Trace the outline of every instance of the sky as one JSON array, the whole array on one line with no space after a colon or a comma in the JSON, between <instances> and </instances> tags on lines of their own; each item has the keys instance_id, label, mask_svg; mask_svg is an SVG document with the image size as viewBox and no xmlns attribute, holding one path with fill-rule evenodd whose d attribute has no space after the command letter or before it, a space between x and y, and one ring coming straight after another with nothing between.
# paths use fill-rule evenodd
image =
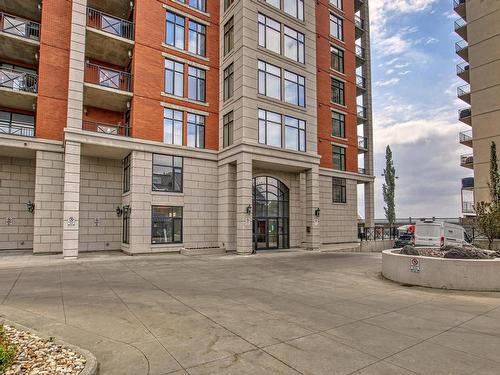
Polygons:
<instances>
[{"instance_id":1,"label":"sky","mask_svg":"<svg viewBox=\"0 0 500 375\"><path fill-rule=\"evenodd\" d=\"M456 87L465 83L456 76L456 65L462 60L455 54L454 43L461 38L454 33L454 20L458 17L454 14L451 0L370 0L374 133L375 173L377 177L375 185L375 218L384 218L382 190L383 179L381 175L385 166L385 147L390 144L394 157L397 178L396 185L396 211L398 217L461 217L460 189L461 178L471 176L473 172L459 166L459 156L472 150L458 143L459 132L471 128L457 120L457 110L468 105L456 97Z\"/></svg>"}]
</instances>

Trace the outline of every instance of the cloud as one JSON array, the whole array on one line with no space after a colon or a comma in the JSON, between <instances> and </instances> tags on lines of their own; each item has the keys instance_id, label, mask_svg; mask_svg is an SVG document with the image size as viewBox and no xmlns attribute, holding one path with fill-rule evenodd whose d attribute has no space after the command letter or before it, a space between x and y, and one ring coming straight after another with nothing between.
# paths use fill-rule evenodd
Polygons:
<instances>
[{"instance_id":1,"label":"cloud","mask_svg":"<svg viewBox=\"0 0 500 375\"><path fill-rule=\"evenodd\" d=\"M391 86L397 84L400 80L400 78L394 78L387 80L383 81L379 81L374 84L379 87L387 86Z\"/></svg>"},{"instance_id":2,"label":"cloud","mask_svg":"<svg viewBox=\"0 0 500 375\"><path fill-rule=\"evenodd\" d=\"M410 70L406 70L406 71L399 72L398 75L403 76L408 74L412 72Z\"/></svg>"},{"instance_id":3,"label":"cloud","mask_svg":"<svg viewBox=\"0 0 500 375\"><path fill-rule=\"evenodd\" d=\"M429 37L425 43L426 45L438 43L439 41L439 40L433 37Z\"/></svg>"}]
</instances>

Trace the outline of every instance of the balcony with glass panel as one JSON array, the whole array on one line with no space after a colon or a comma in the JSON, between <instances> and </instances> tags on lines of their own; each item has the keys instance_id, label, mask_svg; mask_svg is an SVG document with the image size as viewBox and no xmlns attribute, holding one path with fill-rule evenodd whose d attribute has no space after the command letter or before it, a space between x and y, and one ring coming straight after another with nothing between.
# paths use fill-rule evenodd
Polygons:
<instances>
[{"instance_id":1,"label":"balcony with glass panel","mask_svg":"<svg viewBox=\"0 0 500 375\"><path fill-rule=\"evenodd\" d=\"M19 68L8 64L4 64L0 63L0 103L2 107L17 109L28 111L33 111L35 106L38 89L38 74L33 70Z\"/></svg>"},{"instance_id":2,"label":"balcony with glass panel","mask_svg":"<svg viewBox=\"0 0 500 375\"><path fill-rule=\"evenodd\" d=\"M474 159L473 154L464 154L466 155L461 155L460 160L460 164L461 166L466 168L473 169L474 161Z\"/></svg>"},{"instance_id":3,"label":"balcony with glass panel","mask_svg":"<svg viewBox=\"0 0 500 375\"><path fill-rule=\"evenodd\" d=\"M468 125L471 125L472 121L471 120L471 108L469 107L467 108L459 109L458 112L458 120Z\"/></svg>"},{"instance_id":4,"label":"balcony with glass panel","mask_svg":"<svg viewBox=\"0 0 500 375\"><path fill-rule=\"evenodd\" d=\"M363 47L359 45L355 45L356 64L356 66L357 68L361 66L365 63L366 57L366 51Z\"/></svg>"},{"instance_id":5,"label":"balcony with glass panel","mask_svg":"<svg viewBox=\"0 0 500 375\"><path fill-rule=\"evenodd\" d=\"M40 23L33 21L8 13L0 12L0 57L9 61L16 61L31 65L37 64L37 59L40 43Z\"/></svg>"},{"instance_id":6,"label":"balcony with glass panel","mask_svg":"<svg viewBox=\"0 0 500 375\"><path fill-rule=\"evenodd\" d=\"M357 105L357 113L358 125L361 124L363 124L367 119L367 108L361 105Z\"/></svg>"},{"instance_id":7,"label":"balcony with glass panel","mask_svg":"<svg viewBox=\"0 0 500 375\"><path fill-rule=\"evenodd\" d=\"M134 23L128 20L101 11L90 7L87 7L87 19L86 54L89 58L107 62L115 65L124 66L129 62L134 45Z\"/></svg>"},{"instance_id":8,"label":"balcony with glass panel","mask_svg":"<svg viewBox=\"0 0 500 375\"><path fill-rule=\"evenodd\" d=\"M455 21L454 26L455 32L466 41L467 41L467 24L465 20L461 18L460 18Z\"/></svg>"},{"instance_id":9,"label":"balcony with glass panel","mask_svg":"<svg viewBox=\"0 0 500 375\"><path fill-rule=\"evenodd\" d=\"M468 44L465 40L460 40L462 41L456 42L455 47L456 54L462 58L464 60L468 62L469 59Z\"/></svg>"},{"instance_id":10,"label":"balcony with glass panel","mask_svg":"<svg viewBox=\"0 0 500 375\"><path fill-rule=\"evenodd\" d=\"M84 105L105 109L113 111L124 112L130 107L130 103L133 96L132 91L132 76L130 73L113 69L87 61L85 68L84 81Z\"/></svg>"},{"instance_id":11,"label":"balcony with glass panel","mask_svg":"<svg viewBox=\"0 0 500 375\"><path fill-rule=\"evenodd\" d=\"M471 103L471 88L469 84L467 84L457 88L457 94L458 98L469 104Z\"/></svg>"},{"instance_id":12,"label":"balcony with glass panel","mask_svg":"<svg viewBox=\"0 0 500 375\"><path fill-rule=\"evenodd\" d=\"M468 131L460 132L459 135L459 141L461 144L469 147L473 147L473 139L472 130L470 130Z\"/></svg>"},{"instance_id":13,"label":"balcony with glass panel","mask_svg":"<svg viewBox=\"0 0 500 375\"><path fill-rule=\"evenodd\" d=\"M363 136L358 136L358 154L368 152L368 138Z\"/></svg>"},{"instance_id":14,"label":"balcony with glass panel","mask_svg":"<svg viewBox=\"0 0 500 375\"><path fill-rule=\"evenodd\" d=\"M454 0L454 5L453 3L454 10L457 14L465 20L466 20L466 0Z\"/></svg>"},{"instance_id":15,"label":"balcony with glass panel","mask_svg":"<svg viewBox=\"0 0 500 375\"><path fill-rule=\"evenodd\" d=\"M356 75L356 80L357 96L363 95L366 91L366 78L360 75Z\"/></svg>"},{"instance_id":16,"label":"balcony with glass panel","mask_svg":"<svg viewBox=\"0 0 500 375\"><path fill-rule=\"evenodd\" d=\"M457 76L462 79L468 83L470 83L470 68L468 63L467 62L463 62L463 63L457 65Z\"/></svg>"},{"instance_id":17,"label":"balcony with glass panel","mask_svg":"<svg viewBox=\"0 0 500 375\"><path fill-rule=\"evenodd\" d=\"M360 15L355 15L354 18L355 27L355 31L356 39L357 39L361 38L365 30L365 23L364 19L359 16Z\"/></svg>"}]
</instances>

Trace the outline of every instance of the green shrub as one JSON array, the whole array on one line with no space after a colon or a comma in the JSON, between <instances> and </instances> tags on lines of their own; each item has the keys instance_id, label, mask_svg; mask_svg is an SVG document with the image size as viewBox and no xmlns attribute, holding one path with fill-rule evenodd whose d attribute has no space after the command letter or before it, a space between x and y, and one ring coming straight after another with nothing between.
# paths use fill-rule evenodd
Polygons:
<instances>
[{"instance_id":1,"label":"green shrub","mask_svg":"<svg viewBox=\"0 0 500 375\"><path fill-rule=\"evenodd\" d=\"M3 373L6 369L10 367L14 361L16 354L16 347L14 344L10 343L5 333L3 325L0 325L0 373Z\"/></svg>"}]
</instances>

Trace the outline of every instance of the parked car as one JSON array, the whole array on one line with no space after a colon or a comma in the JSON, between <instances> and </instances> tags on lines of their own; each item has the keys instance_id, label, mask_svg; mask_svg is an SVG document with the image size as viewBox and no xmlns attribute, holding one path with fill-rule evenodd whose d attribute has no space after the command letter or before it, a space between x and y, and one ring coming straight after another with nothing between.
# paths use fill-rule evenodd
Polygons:
<instances>
[{"instance_id":1,"label":"parked car","mask_svg":"<svg viewBox=\"0 0 500 375\"><path fill-rule=\"evenodd\" d=\"M395 242L394 248L401 248L407 245L412 245L414 236L410 234L401 234Z\"/></svg>"},{"instance_id":2,"label":"parked car","mask_svg":"<svg viewBox=\"0 0 500 375\"><path fill-rule=\"evenodd\" d=\"M465 229L459 225L449 223L430 220L424 220L416 224L414 244L415 246L438 247L448 245L465 244Z\"/></svg>"}]
</instances>

